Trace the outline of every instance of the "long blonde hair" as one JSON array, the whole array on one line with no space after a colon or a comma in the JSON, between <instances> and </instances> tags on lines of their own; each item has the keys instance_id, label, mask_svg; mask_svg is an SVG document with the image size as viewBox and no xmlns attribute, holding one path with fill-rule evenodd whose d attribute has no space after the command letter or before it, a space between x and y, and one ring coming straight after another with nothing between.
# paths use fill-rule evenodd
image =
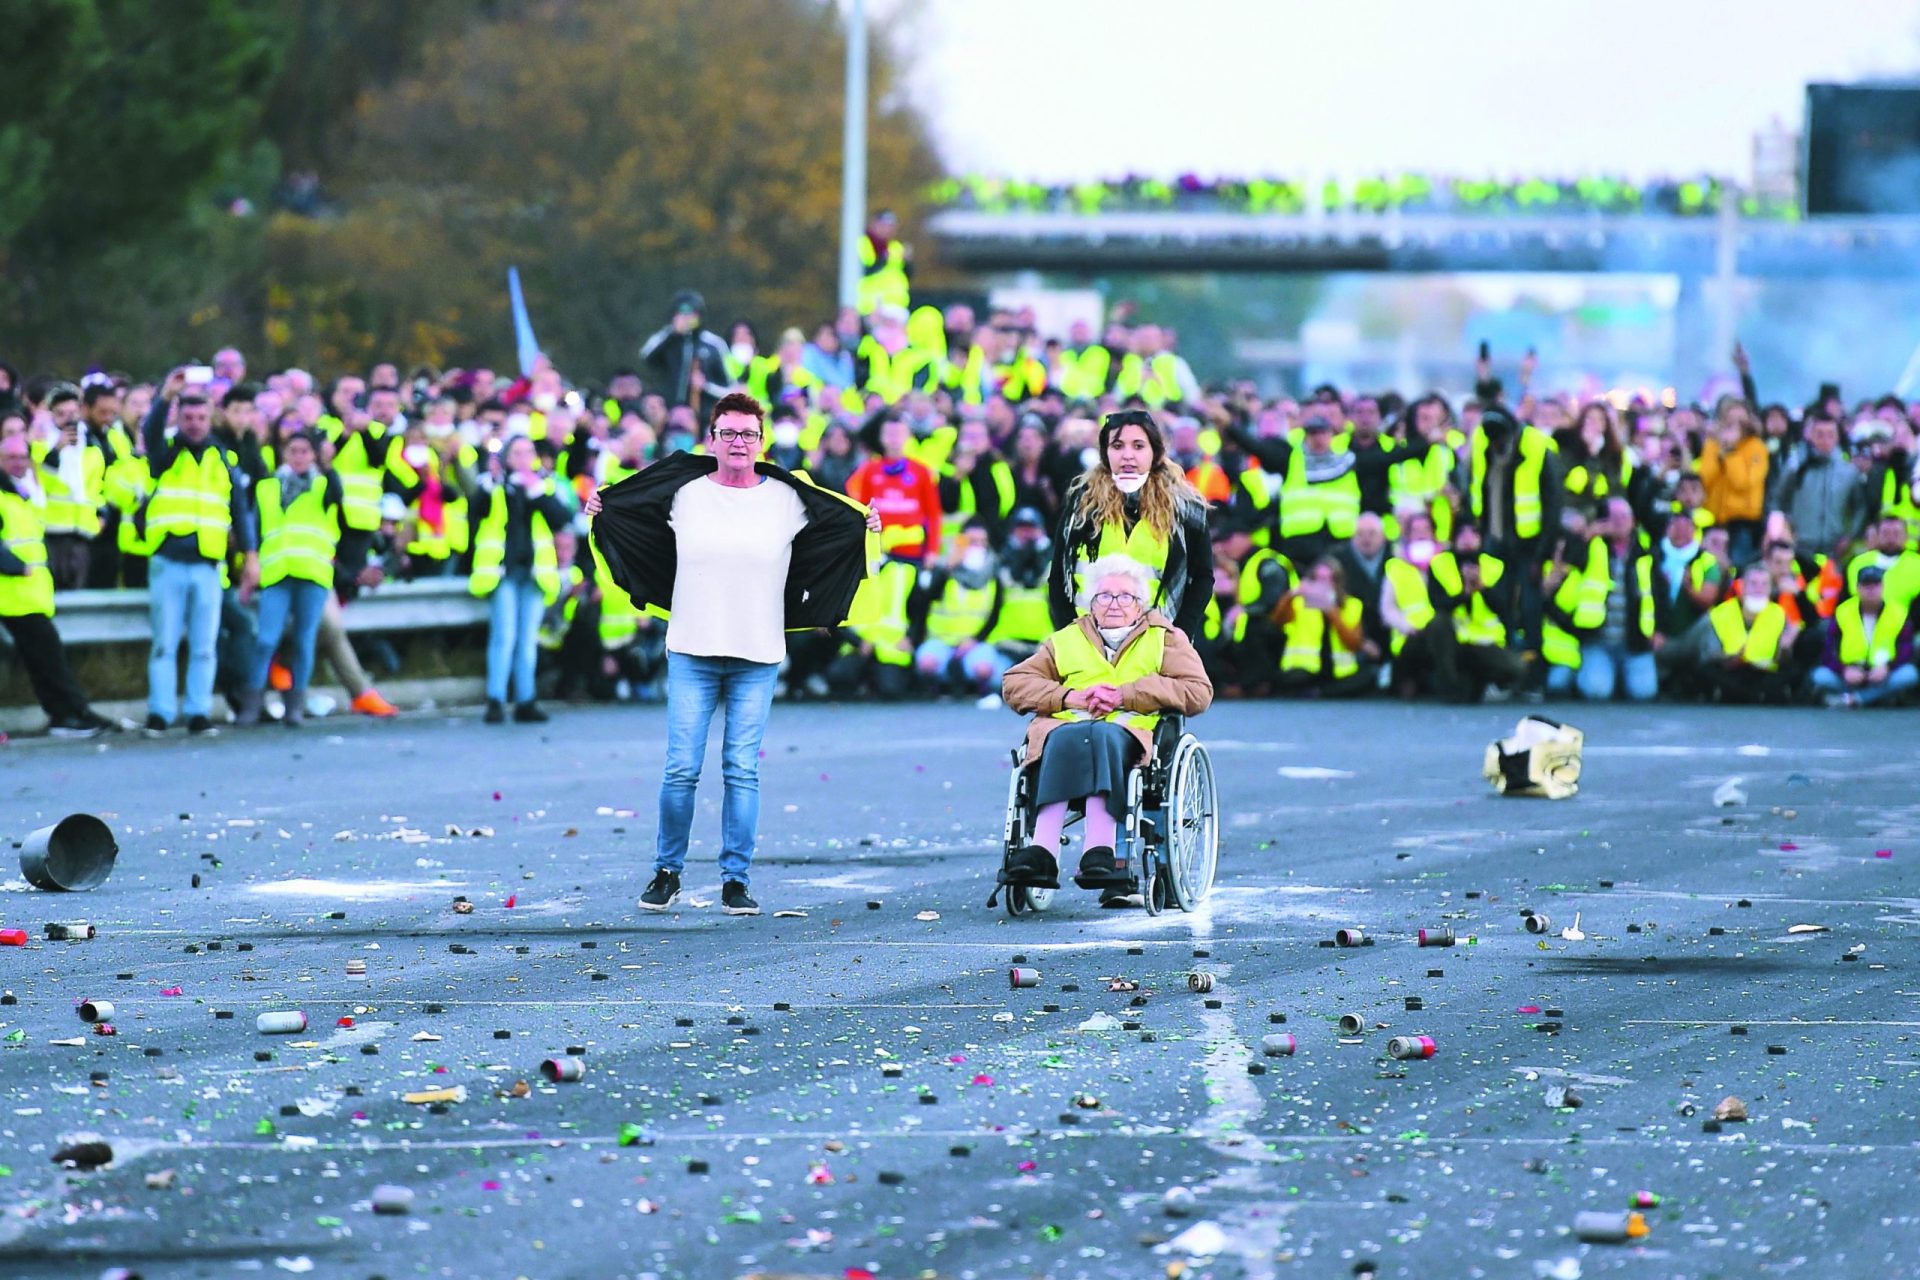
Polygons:
<instances>
[{"instance_id":1,"label":"long blonde hair","mask_svg":"<svg viewBox=\"0 0 1920 1280\"><path fill-rule=\"evenodd\" d=\"M1159 426L1149 413L1135 410L1111 414L1104 420L1099 437L1099 462L1075 482L1069 496L1073 499L1076 521L1097 530L1109 523L1124 529L1126 522L1125 496L1115 484L1106 458L1110 441L1124 426L1139 426L1147 436L1154 462L1139 493L1139 517L1159 536L1171 539L1183 511L1202 507L1205 501L1176 464L1168 457Z\"/></svg>"}]
</instances>

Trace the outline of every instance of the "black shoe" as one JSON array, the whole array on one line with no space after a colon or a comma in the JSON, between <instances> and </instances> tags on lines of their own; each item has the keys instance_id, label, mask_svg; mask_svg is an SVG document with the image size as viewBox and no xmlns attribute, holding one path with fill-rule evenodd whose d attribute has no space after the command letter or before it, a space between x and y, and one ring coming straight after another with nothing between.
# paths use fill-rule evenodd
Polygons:
<instances>
[{"instance_id":1,"label":"black shoe","mask_svg":"<svg viewBox=\"0 0 1920 1280\"><path fill-rule=\"evenodd\" d=\"M505 720L505 710L504 705L499 699L488 699L482 722L489 724L502 724Z\"/></svg>"},{"instance_id":2,"label":"black shoe","mask_svg":"<svg viewBox=\"0 0 1920 1280\"><path fill-rule=\"evenodd\" d=\"M1106 909L1124 909L1134 905L1135 897L1122 887L1110 887L1101 891L1099 902L1100 907Z\"/></svg>"},{"instance_id":3,"label":"black shoe","mask_svg":"<svg viewBox=\"0 0 1920 1280\"><path fill-rule=\"evenodd\" d=\"M637 906L644 911L665 911L677 900L680 891L681 877L677 872L657 870L652 880L638 900Z\"/></svg>"},{"instance_id":4,"label":"black shoe","mask_svg":"<svg viewBox=\"0 0 1920 1280\"><path fill-rule=\"evenodd\" d=\"M1107 846L1095 846L1084 851L1074 883L1083 888L1103 888L1126 885L1126 878L1120 871L1114 850Z\"/></svg>"},{"instance_id":5,"label":"black shoe","mask_svg":"<svg viewBox=\"0 0 1920 1280\"><path fill-rule=\"evenodd\" d=\"M527 701L516 705L513 714L513 718L516 723L547 723L551 719L535 702Z\"/></svg>"},{"instance_id":6,"label":"black shoe","mask_svg":"<svg viewBox=\"0 0 1920 1280\"><path fill-rule=\"evenodd\" d=\"M197 715L189 718L186 728L190 736L215 736L218 732L210 718L204 715Z\"/></svg>"},{"instance_id":7,"label":"black shoe","mask_svg":"<svg viewBox=\"0 0 1920 1280\"><path fill-rule=\"evenodd\" d=\"M722 909L724 913L737 916L756 915L760 914L759 903L749 895L746 884L738 881L726 881L723 886L722 897Z\"/></svg>"},{"instance_id":8,"label":"black shoe","mask_svg":"<svg viewBox=\"0 0 1920 1280\"><path fill-rule=\"evenodd\" d=\"M1005 883L1041 888L1058 888L1058 864L1053 855L1041 845L1030 845L1021 849L1009 859L1004 871Z\"/></svg>"},{"instance_id":9,"label":"black shoe","mask_svg":"<svg viewBox=\"0 0 1920 1280\"><path fill-rule=\"evenodd\" d=\"M162 736L169 730L170 726L168 722L155 713L149 713L144 722L144 733L150 737L157 737Z\"/></svg>"},{"instance_id":10,"label":"black shoe","mask_svg":"<svg viewBox=\"0 0 1920 1280\"><path fill-rule=\"evenodd\" d=\"M89 710L79 718L81 724L95 728L105 733L116 733L124 731L131 727L127 722L100 714L96 711Z\"/></svg>"},{"instance_id":11,"label":"black shoe","mask_svg":"<svg viewBox=\"0 0 1920 1280\"><path fill-rule=\"evenodd\" d=\"M98 736L105 730L101 727L78 719L57 721L50 723L48 731L50 737L62 739L84 739Z\"/></svg>"}]
</instances>

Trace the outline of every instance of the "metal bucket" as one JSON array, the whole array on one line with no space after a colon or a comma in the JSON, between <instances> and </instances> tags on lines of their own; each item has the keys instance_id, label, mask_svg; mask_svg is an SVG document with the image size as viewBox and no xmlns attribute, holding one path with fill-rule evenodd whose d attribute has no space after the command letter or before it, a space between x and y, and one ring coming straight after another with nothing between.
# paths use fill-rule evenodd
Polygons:
<instances>
[{"instance_id":1,"label":"metal bucket","mask_svg":"<svg viewBox=\"0 0 1920 1280\"><path fill-rule=\"evenodd\" d=\"M118 849L109 826L91 814L72 814L53 825L41 828L26 837L20 848L20 862L23 875L36 888L49 891L80 891L93 889L106 881L113 868Z\"/></svg>"}]
</instances>

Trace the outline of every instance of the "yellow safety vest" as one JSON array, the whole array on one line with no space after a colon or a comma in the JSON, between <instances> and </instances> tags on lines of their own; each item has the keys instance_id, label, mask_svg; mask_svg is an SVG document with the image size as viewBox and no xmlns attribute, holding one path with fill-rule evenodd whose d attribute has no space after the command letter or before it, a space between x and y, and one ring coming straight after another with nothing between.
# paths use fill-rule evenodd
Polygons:
<instances>
[{"instance_id":1,"label":"yellow safety vest","mask_svg":"<svg viewBox=\"0 0 1920 1280\"><path fill-rule=\"evenodd\" d=\"M998 521L1007 519L1013 510L1017 492L1015 479L1011 467L1003 460L996 459L989 464L988 472L996 492L996 510L993 514ZM943 529L948 538L954 538L970 519L978 513L975 489L971 477L958 479L956 510L943 517ZM946 476L954 479L954 468L949 464L941 469Z\"/></svg>"},{"instance_id":2,"label":"yellow safety vest","mask_svg":"<svg viewBox=\"0 0 1920 1280\"><path fill-rule=\"evenodd\" d=\"M1433 619L1435 614L1427 581L1420 569L1410 562L1390 556L1384 566L1383 575L1401 612L1416 630L1424 629ZM1399 655L1407 638L1396 629L1390 640L1391 653Z\"/></svg>"},{"instance_id":3,"label":"yellow safety vest","mask_svg":"<svg viewBox=\"0 0 1920 1280\"><path fill-rule=\"evenodd\" d=\"M443 529L437 533L419 519L419 498L412 505L415 536L407 546L408 554L434 560L447 560L465 553L471 545L470 515L467 495L450 476L441 475ZM470 468L477 465L478 455L473 446L462 443L459 458ZM429 464L432 473L441 472L445 464L436 451Z\"/></svg>"},{"instance_id":4,"label":"yellow safety vest","mask_svg":"<svg viewBox=\"0 0 1920 1280\"><path fill-rule=\"evenodd\" d=\"M1291 453L1281 498L1280 531L1282 539L1314 534L1324 530L1335 539L1343 540L1351 537L1360 511L1361 496L1356 472L1351 468L1334 482L1310 483L1306 476L1305 449L1295 448Z\"/></svg>"},{"instance_id":5,"label":"yellow safety vest","mask_svg":"<svg viewBox=\"0 0 1920 1280\"><path fill-rule=\"evenodd\" d=\"M487 515L476 530L474 564L469 580L470 594L482 597L490 596L503 580L508 502L505 490L495 490ZM560 575L553 537L544 515L535 510L529 520L533 551L532 576L548 606L560 597ZM542 493L549 495L553 492L552 481L546 481Z\"/></svg>"},{"instance_id":6,"label":"yellow safety vest","mask_svg":"<svg viewBox=\"0 0 1920 1280\"><path fill-rule=\"evenodd\" d=\"M1531 538L1540 534L1544 510L1541 493L1542 478L1547 454L1557 451L1551 437L1533 426L1521 426L1517 449L1517 459L1511 479L1515 527L1514 534L1521 538ZM1472 441L1469 503L1476 522L1484 519L1482 510L1486 471L1487 438L1484 431L1476 430Z\"/></svg>"},{"instance_id":7,"label":"yellow safety vest","mask_svg":"<svg viewBox=\"0 0 1920 1280\"><path fill-rule=\"evenodd\" d=\"M19 617L35 615L51 617L54 613L54 585L47 563L42 517L33 504L9 492L0 491L0 538L9 550L29 567L26 575L0 575L0 617Z\"/></svg>"},{"instance_id":8,"label":"yellow safety vest","mask_svg":"<svg viewBox=\"0 0 1920 1280\"><path fill-rule=\"evenodd\" d=\"M1279 478L1256 465L1250 465L1241 471L1234 482L1236 488L1259 519L1258 527L1251 532L1250 539L1257 548L1265 548L1271 545L1274 522L1269 512L1277 498L1273 481Z\"/></svg>"},{"instance_id":9,"label":"yellow safety vest","mask_svg":"<svg viewBox=\"0 0 1920 1280\"><path fill-rule=\"evenodd\" d=\"M862 591L870 593L865 601L867 620L850 628L860 639L872 645L874 658L884 665L905 666L912 664L912 655L899 649L899 643L909 635L909 600L918 582L919 572L913 564L898 560L888 560L863 584Z\"/></svg>"},{"instance_id":10,"label":"yellow safety vest","mask_svg":"<svg viewBox=\"0 0 1920 1280\"><path fill-rule=\"evenodd\" d=\"M1832 615L1840 633L1838 656L1843 665L1870 668L1892 663L1908 614L1908 606L1886 600L1870 634L1865 625L1857 595L1841 603Z\"/></svg>"},{"instance_id":11,"label":"yellow safety vest","mask_svg":"<svg viewBox=\"0 0 1920 1280\"><path fill-rule=\"evenodd\" d=\"M1610 569L1610 550L1605 538L1595 538L1590 542L1587 566L1578 573L1578 584L1571 613L1575 626L1583 631L1594 631L1603 626L1606 619L1606 602L1613 586ZM1631 554L1631 560L1639 593L1638 619L1628 619L1628 626L1637 624L1642 637L1651 637L1654 629L1654 603L1651 578L1651 558L1644 554Z\"/></svg>"},{"instance_id":12,"label":"yellow safety vest","mask_svg":"<svg viewBox=\"0 0 1920 1280\"><path fill-rule=\"evenodd\" d=\"M907 275L905 246L897 239L889 241L884 259L880 257L870 236L863 233L859 242L859 254L862 274L857 286L857 305L861 316L871 315L879 306L889 304L906 310L910 303L910 283Z\"/></svg>"},{"instance_id":13,"label":"yellow safety vest","mask_svg":"<svg viewBox=\"0 0 1920 1280\"><path fill-rule=\"evenodd\" d=\"M1004 643L1034 645L1042 643L1052 631L1046 585L1023 587L1009 584L1003 580L1001 586L1001 605L994 629L987 638L989 643L998 644Z\"/></svg>"},{"instance_id":14,"label":"yellow safety vest","mask_svg":"<svg viewBox=\"0 0 1920 1280\"><path fill-rule=\"evenodd\" d=\"M1260 570L1269 562L1280 564L1285 571L1289 590L1298 583L1298 575L1291 561L1285 556L1269 549L1259 549L1250 554L1239 575L1236 587L1236 601L1242 608L1252 606L1259 599L1262 589Z\"/></svg>"},{"instance_id":15,"label":"yellow safety vest","mask_svg":"<svg viewBox=\"0 0 1920 1280\"><path fill-rule=\"evenodd\" d=\"M945 583L941 595L930 604L926 622L927 633L930 638L948 645L956 645L964 641L981 639L981 632L992 611L996 584L990 581L980 588L968 588L950 576Z\"/></svg>"},{"instance_id":16,"label":"yellow safety vest","mask_svg":"<svg viewBox=\"0 0 1920 1280\"><path fill-rule=\"evenodd\" d=\"M1770 672L1778 669L1780 643L1788 620L1784 608L1770 599L1749 626L1746 620L1741 599L1735 597L1716 606L1708 614L1710 624L1720 642L1724 656L1740 656L1750 665Z\"/></svg>"},{"instance_id":17,"label":"yellow safety vest","mask_svg":"<svg viewBox=\"0 0 1920 1280\"><path fill-rule=\"evenodd\" d=\"M1390 473L1391 502L1395 509L1416 504L1428 511L1433 521L1435 539L1443 544L1451 540L1454 511L1443 493L1451 479L1456 460L1453 450L1444 443L1437 442L1427 446L1424 453L1408 457L1392 466Z\"/></svg>"},{"instance_id":18,"label":"yellow safety vest","mask_svg":"<svg viewBox=\"0 0 1920 1280\"><path fill-rule=\"evenodd\" d=\"M603 648L610 650L623 647L631 642L638 634L641 611L634 603L630 595L614 581L604 559L593 542L588 538L594 565L594 581L601 594L598 635Z\"/></svg>"},{"instance_id":19,"label":"yellow safety vest","mask_svg":"<svg viewBox=\"0 0 1920 1280\"><path fill-rule=\"evenodd\" d=\"M1322 648L1324 640L1330 641L1333 674L1337 679L1353 675L1359 667L1356 653L1344 645L1336 631L1329 637L1325 618L1321 610L1310 608L1296 599L1291 617L1285 627L1281 670L1320 674L1323 668ZM1355 596L1348 596L1340 608L1342 621L1349 627L1359 627L1364 610L1364 602Z\"/></svg>"},{"instance_id":20,"label":"yellow safety vest","mask_svg":"<svg viewBox=\"0 0 1920 1280\"><path fill-rule=\"evenodd\" d=\"M1920 551L1920 505L1913 500L1911 484L1889 467L1884 477L1880 510L1881 516L1897 516L1905 522L1907 530L1906 547L1908 551Z\"/></svg>"},{"instance_id":21,"label":"yellow safety vest","mask_svg":"<svg viewBox=\"0 0 1920 1280\"><path fill-rule=\"evenodd\" d=\"M1121 687L1159 673L1164 655L1165 629L1150 625L1120 652L1117 663L1107 659L1101 647L1090 641L1076 624L1055 632L1050 638L1055 666L1062 684L1070 690L1081 690L1104 684ZM1099 718L1150 734L1159 721L1158 713L1135 713L1120 709ZM1067 721L1084 722L1096 719L1087 711L1065 707L1052 718Z\"/></svg>"},{"instance_id":22,"label":"yellow safety vest","mask_svg":"<svg viewBox=\"0 0 1920 1280\"><path fill-rule=\"evenodd\" d=\"M145 556L150 554L153 540L136 527L136 514L152 485L152 477L146 458L128 453L119 456L105 474L103 482L103 496L119 513L116 536L117 549L125 556Z\"/></svg>"},{"instance_id":23,"label":"yellow safety vest","mask_svg":"<svg viewBox=\"0 0 1920 1280\"><path fill-rule=\"evenodd\" d=\"M386 434L386 428L370 423L359 431L338 439L331 469L340 477L343 496L343 517L347 529L365 532L376 531L380 525L380 507L385 475L391 472L404 483L412 484L418 477L411 467L395 455L401 438Z\"/></svg>"},{"instance_id":24,"label":"yellow safety vest","mask_svg":"<svg viewBox=\"0 0 1920 1280\"><path fill-rule=\"evenodd\" d=\"M1503 646L1506 640L1506 627L1481 594L1475 594L1468 605L1455 607L1453 616L1456 638L1460 644ZM1432 580L1450 595L1459 596L1463 591L1463 580L1455 553L1448 551L1437 554L1428 566ZM1499 582L1504 572L1504 563L1496 557L1480 553L1477 557L1484 586L1491 588Z\"/></svg>"},{"instance_id":25,"label":"yellow safety vest","mask_svg":"<svg viewBox=\"0 0 1920 1280\"><path fill-rule=\"evenodd\" d=\"M1165 568L1169 549L1168 539L1156 533L1148 522L1143 519L1135 522L1132 531L1124 531L1114 523L1104 524L1092 558L1088 557L1084 547L1077 552L1073 578L1075 596L1086 589L1085 570L1093 561L1111 555L1124 555L1153 571L1158 579ZM1156 581L1155 594L1156 601L1165 599L1164 583Z\"/></svg>"},{"instance_id":26,"label":"yellow safety vest","mask_svg":"<svg viewBox=\"0 0 1920 1280\"><path fill-rule=\"evenodd\" d=\"M104 504L103 481L106 469L105 455L98 447L84 447L81 451L81 486L79 492L70 491L65 478L57 466L58 449L42 443L34 445L32 451L40 483L46 498L43 521L46 532L52 534L75 534L87 538L95 537L101 531L100 508Z\"/></svg>"},{"instance_id":27,"label":"yellow safety vest","mask_svg":"<svg viewBox=\"0 0 1920 1280\"><path fill-rule=\"evenodd\" d=\"M326 473L316 469L311 483L291 505L283 508L280 498L282 484L277 474L262 481L257 489L261 533L260 558L260 586L267 587L289 578L330 586L334 579L333 564L340 534L338 512L325 505Z\"/></svg>"},{"instance_id":28,"label":"yellow safety vest","mask_svg":"<svg viewBox=\"0 0 1920 1280\"><path fill-rule=\"evenodd\" d=\"M145 512L149 546L157 549L167 536L195 536L200 556L220 564L225 562L231 528L232 475L226 454L215 442L208 441L198 461L182 446L164 474L158 478Z\"/></svg>"}]
</instances>

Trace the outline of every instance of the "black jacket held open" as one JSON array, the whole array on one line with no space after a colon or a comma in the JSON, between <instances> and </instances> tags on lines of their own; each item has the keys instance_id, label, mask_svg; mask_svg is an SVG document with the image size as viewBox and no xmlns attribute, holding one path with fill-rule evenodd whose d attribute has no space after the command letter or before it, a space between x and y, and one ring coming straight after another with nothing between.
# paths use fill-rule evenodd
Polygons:
<instances>
[{"instance_id":1,"label":"black jacket held open","mask_svg":"<svg viewBox=\"0 0 1920 1280\"><path fill-rule=\"evenodd\" d=\"M591 535L614 581L629 593L637 607L663 617L671 607L677 563L677 544L670 520L674 497L683 485L712 474L719 464L711 455L674 454L601 491L602 511L594 518ZM759 475L792 488L801 500L808 522L794 538L785 592L785 628L796 630L836 627L853 614L855 596L867 574L867 531L862 507L773 464L761 462L754 468Z\"/></svg>"}]
</instances>

